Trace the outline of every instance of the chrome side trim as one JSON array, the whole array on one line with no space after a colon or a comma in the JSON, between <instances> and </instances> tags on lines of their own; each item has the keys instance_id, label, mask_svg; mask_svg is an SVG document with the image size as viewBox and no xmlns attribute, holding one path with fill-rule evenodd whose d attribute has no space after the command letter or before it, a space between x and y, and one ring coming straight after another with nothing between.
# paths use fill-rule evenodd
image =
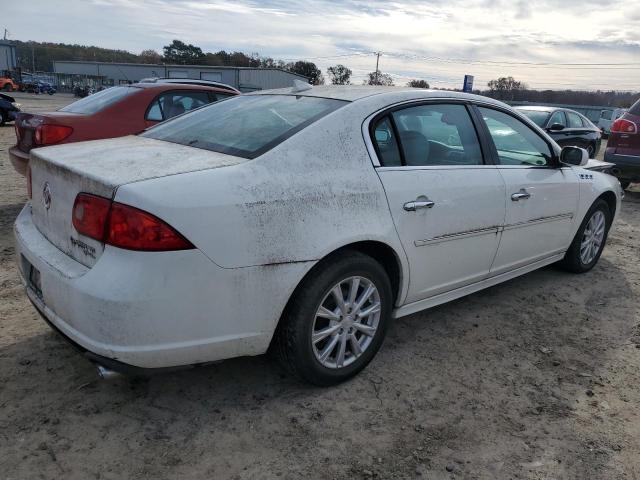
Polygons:
<instances>
[{"instance_id":1,"label":"chrome side trim","mask_svg":"<svg viewBox=\"0 0 640 480\"><path fill-rule=\"evenodd\" d=\"M553 216L543 217L513 224L505 225L502 229L502 231L515 229L539 224L561 220L566 219L572 219L574 215L571 213L566 213L564 214L555 215Z\"/></svg>"},{"instance_id":2,"label":"chrome side trim","mask_svg":"<svg viewBox=\"0 0 640 480\"><path fill-rule=\"evenodd\" d=\"M443 235L427 239L417 240L414 241L414 245L417 247L437 244L442 242L483 235L500 233L506 230L511 230L524 227L573 218L573 213L562 214L534 219L523 222L501 226L497 226Z\"/></svg>"},{"instance_id":3,"label":"chrome side trim","mask_svg":"<svg viewBox=\"0 0 640 480\"><path fill-rule=\"evenodd\" d=\"M440 243L447 241L454 240L462 238L468 238L476 236L491 234L498 234L502 227L492 227L451 234L442 235L428 239L421 240L417 240L413 243L416 247L435 244Z\"/></svg>"}]
</instances>

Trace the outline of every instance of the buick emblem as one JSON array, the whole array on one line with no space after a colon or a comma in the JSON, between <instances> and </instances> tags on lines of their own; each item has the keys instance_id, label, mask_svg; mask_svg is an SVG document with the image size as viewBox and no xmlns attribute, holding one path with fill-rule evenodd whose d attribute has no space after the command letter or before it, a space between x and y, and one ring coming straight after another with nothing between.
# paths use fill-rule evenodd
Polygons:
<instances>
[{"instance_id":1,"label":"buick emblem","mask_svg":"<svg viewBox=\"0 0 640 480\"><path fill-rule=\"evenodd\" d=\"M43 187L42 198L42 202L47 211L48 210L49 210L51 206L52 195L50 186L48 182L45 182Z\"/></svg>"}]
</instances>

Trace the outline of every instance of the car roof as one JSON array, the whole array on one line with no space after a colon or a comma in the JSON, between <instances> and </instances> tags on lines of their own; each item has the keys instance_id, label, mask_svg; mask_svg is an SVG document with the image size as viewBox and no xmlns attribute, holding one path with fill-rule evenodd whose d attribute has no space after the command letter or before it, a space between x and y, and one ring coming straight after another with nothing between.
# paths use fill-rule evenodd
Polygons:
<instances>
[{"instance_id":1,"label":"car roof","mask_svg":"<svg viewBox=\"0 0 640 480\"><path fill-rule=\"evenodd\" d=\"M545 106L534 106L524 105L520 105L518 106L514 106L515 109L522 110L541 111L545 112L549 112L557 110L565 110L564 108Z\"/></svg>"},{"instance_id":2,"label":"car roof","mask_svg":"<svg viewBox=\"0 0 640 480\"><path fill-rule=\"evenodd\" d=\"M504 103L487 97L461 92L445 90L434 90L413 88L409 87L363 86L345 85L341 86L327 85L314 86L308 90L298 91L290 87L281 89L263 90L249 93L244 95L284 95L314 97L334 99L353 102L366 98L374 96L396 96L399 94L410 94L412 98L420 99L441 98L474 100L504 106Z\"/></svg>"}]
</instances>

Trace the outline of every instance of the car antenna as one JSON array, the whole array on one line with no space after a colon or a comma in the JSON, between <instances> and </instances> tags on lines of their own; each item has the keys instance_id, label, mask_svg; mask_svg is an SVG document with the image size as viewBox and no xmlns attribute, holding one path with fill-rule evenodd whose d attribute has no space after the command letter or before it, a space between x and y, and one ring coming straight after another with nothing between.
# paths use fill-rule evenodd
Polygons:
<instances>
[{"instance_id":1,"label":"car antenna","mask_svg":"<svg viewBox=\"0 0 640 480\"><path fill-rule=\"evenodd\" d=\"M293 86L291 92L292 93L297 93L309 90L313 88L311 84L298 80L293 80Z\"/></svg>"}]
</instances>

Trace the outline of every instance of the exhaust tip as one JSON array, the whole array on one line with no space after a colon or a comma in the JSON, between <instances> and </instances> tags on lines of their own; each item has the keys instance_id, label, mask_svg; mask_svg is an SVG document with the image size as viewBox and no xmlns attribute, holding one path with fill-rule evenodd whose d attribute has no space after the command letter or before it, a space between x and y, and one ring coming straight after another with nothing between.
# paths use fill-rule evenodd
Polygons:
<instances>
[{"instance_id":1,"label":"exhaust tip","mask_svg":"<svg viewBox=\"0 0 640 480\"><path fill-rule=\"evenodd\" d=\"M121 376L121 374L112 370L109 369L101 365L97 364L96 366L99 377L105 380L108 380L116 378Z\"/></svg>"}]
</instances>

